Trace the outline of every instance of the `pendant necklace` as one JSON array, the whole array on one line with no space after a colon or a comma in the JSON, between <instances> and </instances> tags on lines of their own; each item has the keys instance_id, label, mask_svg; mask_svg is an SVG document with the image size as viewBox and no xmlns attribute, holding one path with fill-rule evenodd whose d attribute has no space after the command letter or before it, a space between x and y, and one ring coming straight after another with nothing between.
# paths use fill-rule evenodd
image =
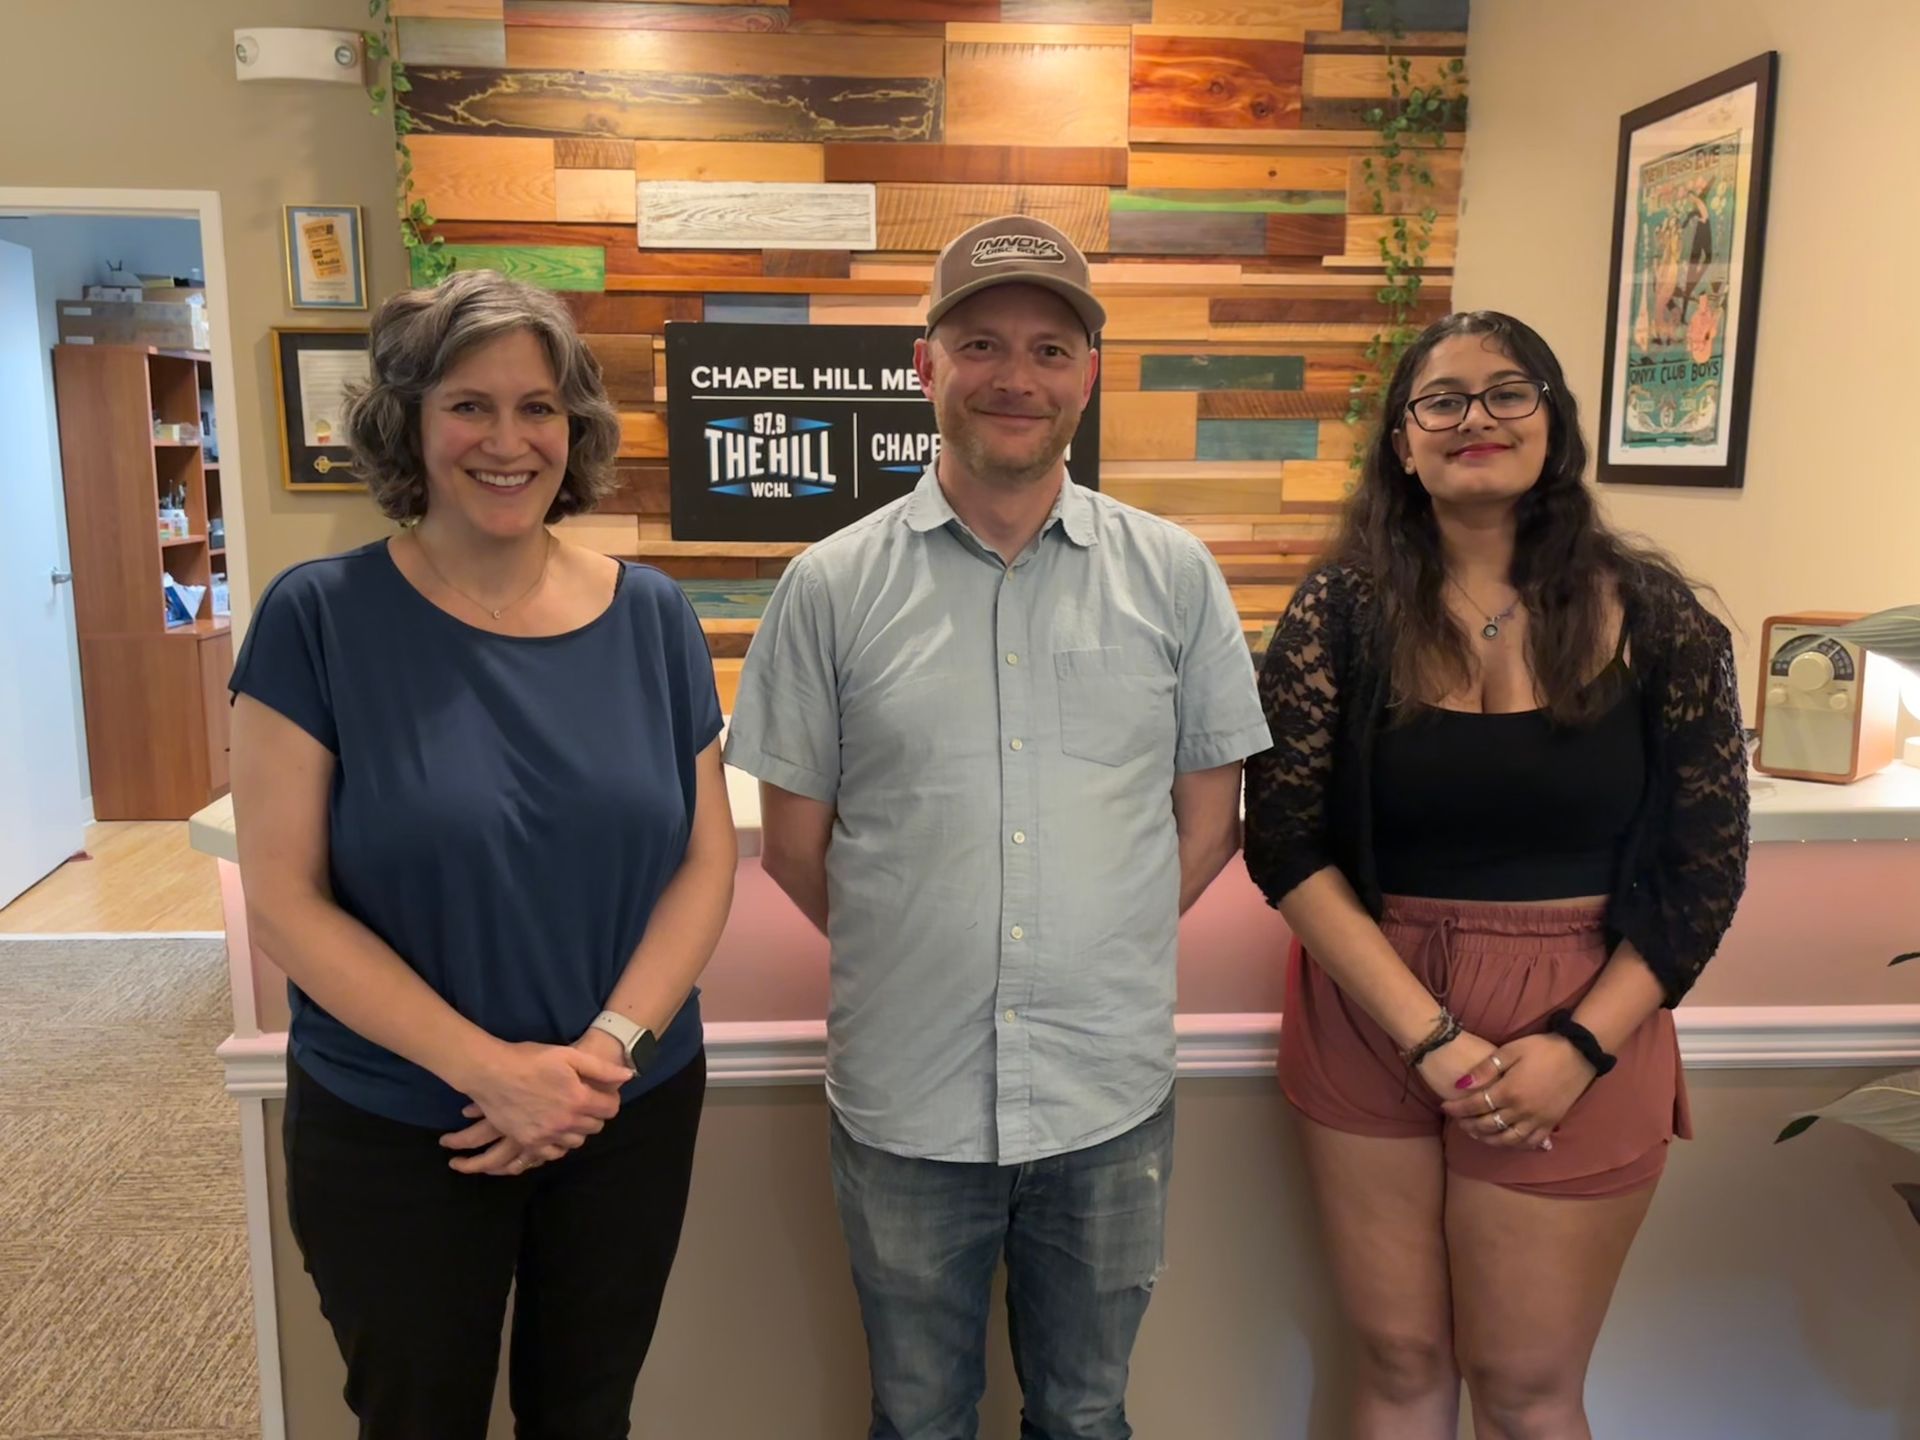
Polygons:
<instances>
[{"instance_id":1,"label":"pendant necklace","mask_svg":"<svg viewBox=\"0 0 1920 1440\"><path fill-rule=\"evenodd\" d=\"M1485 639L1492 640L1499 636L1501 623L1510 619L1519 606L1520 598L1517 593L1512 603L1496 614L1489 614L1474 602L1471 596L1452 575L1448 575L1448 580L1474 610L1482 614L1486 620L1480 632Z\"/></svg>"},{"instance_id":2,"label":"pendant necklace","mask_svg":"<svg viewBox=\"0 0 1920 1440\"><path fill-rule=\"evenodd\" d=\"M450 590L479 609L488 613L493 620L498 621L504 613L528 598L540 587L548 572L554 545L552 531L546 531L546 547L541 568L533 582L517 596L496 608L478 600L451 582L433 560L426 548L415 535L416 548L436 578Z\"/></svg>"}]
</instances>

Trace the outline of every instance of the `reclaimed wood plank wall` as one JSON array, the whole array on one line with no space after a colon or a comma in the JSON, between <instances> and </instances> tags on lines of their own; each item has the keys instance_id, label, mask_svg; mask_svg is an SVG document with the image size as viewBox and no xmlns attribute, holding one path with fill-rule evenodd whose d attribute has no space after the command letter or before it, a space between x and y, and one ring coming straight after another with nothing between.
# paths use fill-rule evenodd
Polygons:
<instances>
[{"instance_id":1,"label":"reclaimed wood plank wall","mask_svg":"<svg viewBox=\"0 0 1920 1440\"><path fill-rule=\"evenodd\" d=\"M1388 94L1387 60L1361 0L648 0L392 0L410 76L414 181L460 265L496 267L561 292L601 360L623 415L622 492L598 515L567 523L570 534L609 553L646 558L691 581L768 580L799 547L672 543L665 458L663 325L706 318L774 323L918 323L934 251L974 220L1013 209L1049 219L1086 248L1112 321L1104 337L1103 489L1186 524L1215 549L1253 636L1281 610L1348 485L1347 389L1381 317L1379 241L1392 218L1373 213L1361 166L1376 138L1364 115ZM1465 50L1468 0L1401 0L1414 84L1428 83ZM1462 157L1455 133L1431 156L1437 209L1422 318L1447 311ZM716 653L738 652L739 637L715 632Z\"/></svg>"}]
</instances>

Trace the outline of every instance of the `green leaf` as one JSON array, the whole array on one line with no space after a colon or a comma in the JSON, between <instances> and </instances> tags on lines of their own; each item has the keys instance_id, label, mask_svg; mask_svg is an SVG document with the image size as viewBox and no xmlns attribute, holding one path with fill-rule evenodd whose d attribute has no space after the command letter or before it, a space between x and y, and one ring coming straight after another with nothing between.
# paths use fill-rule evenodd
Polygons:
<instances>
[{"instance_id":1,"label":"green leaf","mask_svg":"<svg viewBox=\"0 0 1920 1440\"><path fill-rule=\"evenodd\" d=\"M404 74L395 74L392 80L393 88L396 93L407 93L411 91L412 87L410 82Z\"/></svg>"},{"instance_id":2,"label":"green leaf","mask_svg":"<svg viewBox=\"0 0 1920 1440\"><path fill-rule=\"evenodd\" d=\"M1820 1117L1816 1114L1809 1114L1798 1117L1791 1122L1777 1135L1774 1143L1778 1144L1796 1137L1811 1127Z\"/></svg>"},{"instance_id":3,"label":"green leaf","mask_svg":"<svg viewBox=\"0 0 1920 1440\"><path fill-rule=\"evenodd\" d=\"M1456 75L1456 76L1464 72L1465 64L1463 57L1454 57L1450 62L1447 68L1449 74Z\"/></svg>"},{"instance_id":4,"label":"green leaf","mask_svg":"<svg viewBox=\"0 0 1920 1440\"><path fill-rule=\"evenodd\" d=\"M1384 109L1376 106L1365 112L1364 118L1369 125L1379 126L1385 118Z\"/></svg>"},{"instance_id":5,"label":"green leaf","mask_svg":"<svg viewBox=\"0 0 1920 1440\"><path fill-rule=\"evenodd\" d=\"M386 91L384 87L375 87L370 93L375 104L378 105L384 102L386 98Z\"/></svg>"},{"instance_id":6,"label":"green leaf","mask_svg":"<svg viewBox=\"0 0 1920 1440\"><path fill-rule=\"evenodd\" d=\"M1920 1068L1884 1076L1864 1083L1803 1118L1822 1117L1840 1120L1911 1151L1920 1152Z\"/></svg>"},{"instance_id":7,"label":"green leaf","mask_svg":"<svg viewBox=\"0 0 1920 1440\"><path fill-rule=\"evenodd\" d=\"M1916 1221L1920 1221L1920 1184L1896 1183L1892 1188L1908 1206Z\"/></svg>"},{"instance_id":8,"label":"green leaf","mask_svg":"<svg viewBox=\"0 0 1920 1440\"><path fill-rule=\"evenodd\" d=\"M1920 604L1879 611L1830 631L1834 637L1846 641L1910 667L1920 668Z\"/></svg>"}]
</instances>

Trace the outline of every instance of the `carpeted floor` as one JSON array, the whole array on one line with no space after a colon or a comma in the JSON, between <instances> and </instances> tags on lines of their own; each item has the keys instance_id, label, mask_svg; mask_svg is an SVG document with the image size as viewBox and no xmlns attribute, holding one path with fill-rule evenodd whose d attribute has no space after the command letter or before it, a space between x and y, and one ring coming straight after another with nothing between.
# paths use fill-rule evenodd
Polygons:
<instances>
[{"instance_id":1,"label":"carpeted floor","mask_svg":"<svg viewBox=\"0 0 1920 1440\"><path fill-rule=\"evenodd\" d=\"M260 1434L236 1113L212 1050L231 1030L223 943L215 940L127 936L111 939L0 939L0 1440L250 1440Z\"/></svg>"}]
</instances>

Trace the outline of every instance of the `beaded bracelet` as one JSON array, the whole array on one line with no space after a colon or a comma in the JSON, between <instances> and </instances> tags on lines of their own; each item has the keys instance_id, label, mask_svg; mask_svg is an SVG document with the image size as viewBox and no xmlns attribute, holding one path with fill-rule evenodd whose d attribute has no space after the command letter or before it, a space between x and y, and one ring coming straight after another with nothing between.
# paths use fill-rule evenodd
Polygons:
<instances>
[{"instance_id":1,"label":"beaded bracelet","mask_svg":"<svg viewBox=\"0 0 1920 1440\"><path fill-rule=\"evenodd\" d=\"M1402 1058L1410 1069L1417 1068L1426 1057L1463 1033L1464 1027L1443 1005L1431 1031L1421 1041L1401 1052Z\"/></svg>"}]
</instances>

